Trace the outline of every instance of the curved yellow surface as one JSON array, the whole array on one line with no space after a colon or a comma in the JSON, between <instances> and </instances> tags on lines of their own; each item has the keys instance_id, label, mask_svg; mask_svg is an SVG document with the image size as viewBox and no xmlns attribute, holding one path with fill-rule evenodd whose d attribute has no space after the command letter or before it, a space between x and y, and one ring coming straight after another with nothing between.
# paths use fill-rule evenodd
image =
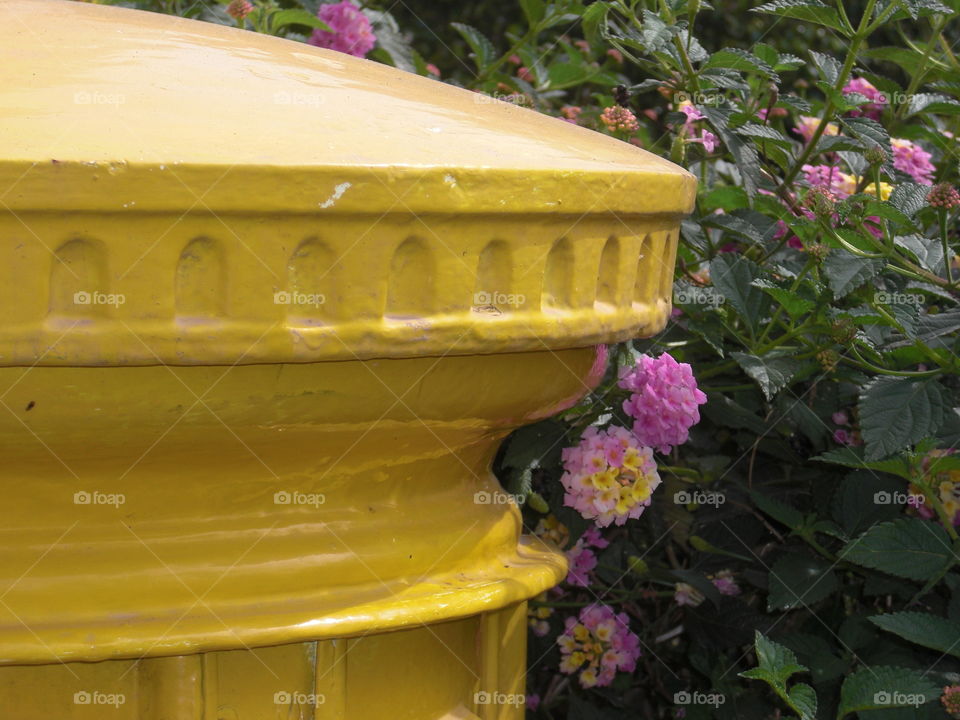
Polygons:
<instances>
[{"instance_id":1,"label":"curved yellow surface","mask_svg":"<svg viewBox=\"0 0 960 720\"><path fill-rule=\"evenodd\" d=\"M680 219L692 208L696 181L690 174L635 147L546 116L366 61L254 33L142 12L52 0L5 0L0 12L0 220L0 485L0 664L23 665L100 661L56 686L61 694L83 676L134 688L140 698L124 717L164 720L265 717L282 711L234 650L269 646L301 690L328 684L339 707L315 718L517 718L523 707L482 708L473 691L522 691L525 601L563 578L564 556L522 534L520 513L489 472L497 446L510 430L568 408L599 381L596 344L657 332L667 321ZM346 710L347 699L373 693L378 677L404 668L392 659L420 651L438 679L429 699ZM45 688L55 669L10 667L0 671L0 703L31 719L39 706L15 700L21 678ZM94 717L64 695L55 706L57 717ZM367 659L343 671L344 637ZM440 636L462 667L429 650Z\"/></svg>"}]
</instances>

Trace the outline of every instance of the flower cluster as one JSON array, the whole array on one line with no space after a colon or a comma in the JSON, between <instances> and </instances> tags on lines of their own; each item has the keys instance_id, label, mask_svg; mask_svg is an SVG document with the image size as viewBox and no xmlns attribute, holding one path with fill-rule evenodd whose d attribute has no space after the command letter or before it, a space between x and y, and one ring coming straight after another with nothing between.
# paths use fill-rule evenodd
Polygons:
<instances>
[{"instance_id":1,"label":"flower cluster","mask_svg":"<svg viewBox=\"0 0 960 720\"><path fill-rule=\"evenodd\" d=\"M863 78L853 78L843 87L843 92L847 94L856 93L868 98L871 102L865 104L856 109L850 111L850 116L864 116L874 120L880 120L882 112L887 103L887 97L868 81Z\"/></svg>"},{"instance_id":2,"label":"flower cluster","mask_svg":"<svg viewBox=\"0 0 960 720\"><path fill-rule=\"evenodd\" d=\"M227 14L238 20L243 20L254 10L254 6L247 0L231 0L226 9Z\"/></svg>"},{"instance_id":3,"label":"flower cluster","mask_svg":"<svg viewBox=\"0 0 960 720\"><path fill-rule=\"evenodd\" d=\"M562 454L565 472L560 479L565 489L564 504L576 509L586 518L594 520L599 527L607 527L611 522L622 526L628 518L637 518L650 503L652 492L661 482L650 448L641 446L633 435L625 428L613 426L603 431L593 426L586 430L577 446L565 448Z\"/></svg>"},{"instance_id":4,"label":"flower cluster","mask_svg":"<svg viewBox=\"0 0 960 720\"><path fill-rule=\"evenodd\" d=\"M544 592L534 598L534 602L528 606L528 624L532 632L538 637L542 637L548 634L550 629L548 618L552 616L554 611L551 607L543 605L538 605L535 603L547 601L547 593Z\"/></svg>"},{"instance_id":5,"label":"flower cluster","mask_svg":"<svg viewBox=\"0 0 960 720\"><path fill-rule=\"evenodd\" d=\"M960 718L960 685L944 686L941 702L944 707L946 712L953 718Z\"/></svg>"},{"instance_id":6,"label":"flower cluster","mask_svg":"<svg viewBox=\"0 0 960 720\"><path fill-rule=\"evenodd\" d=\"M954 527L960 527L960 470L953 470L937 471L934 465L936 459L953 454L953 450L932 450L924 459L921 467L927 485L933 487L946 515ZM926 503L921 503L916 506L917 514L926 519L937 519L937 512ZM910 485L910 493L923 493L919 487Z\"/></svg>"},{"instance_id":7,"label":"flower cluster","mask_svg":"<svg viewBox=\"0 0 960 720\"><path fill-rule=\"evenodd\" d=\"M925 185L931 185L936 168L931 161L932 155L917 144L905 139L891 138L891 144L893 151L893 163L895 168L910 176L914 182Z\"/></svg>"},{"instance_id":8,"label":"flower cluster","mask_svg":"<svg viewBox=\"0 0 960 720\"><path fill-rule=\"evenodd\" d=\"M565 581L569 584L581 587L588 587L591 579L590 574L597 566L597 558L593 550L606 548L610 543L602 537L599 530L595 527L590 527L576 543L566 554L569 570Z\"/></svg>"},{"instance_id":9,"label":"flower cluster","mask_svg":"<svg viewBox=\"0 0 960 720\"><path fill-rule=\"evenodd\" d=\"M639 127L636 117L630 109L619 106L612 106L604 109L600 117L607 129L615 131L635 132Z\"/></svg>"},{"instance_id":10,"label":"flower cluster","mask_svg":"<svg viewBox=\"0 0 960 720\"><path fill-rule=\"evenodd\" d=\"M365 57L374 47L376 40L369 21L359 8L349 0L343 0L337 4L321 4L316 16L329 26L332 32L316 29L308 40L309 44L338 51L359 57Z\"/></svg>"},{"instance_id":11,"label":"flower cluster","mask_svg":"<svg viewBox=\"0 0 960 720\"><path fill-rule=\"evenodd\" d=\"M664 453L687 441L690 427L699 422L700 418L698 406L706 402L706 395L698 389L689 364L679 363L667 352L656 358L644 355L637 359L635 366L622 373L619 382L620 387L632 393L623 405L624 412L634 419L633 432L642 445L653 447Z\"/></svg>"},{"instance_id":12,"label":"flower cluster","mask_svg":"<svg viewBox=\"0 0 960 720\"><path fill-rule=\"evenodd\" d=\"M564 633L557 640L562 656L560 671L566 674L579 673L580 685L585 688L610 685L617 671L632 672L640 655L639 639L629 628L629 619L625 613L616 614L610 606L595 604L582 609L578 617L567 617Z\"/></svg>"},{"instance_id":13,"label":"flower cluster","mask_svg":"<svg viewBox=\"0 0 960 720\"><path fill-rule=\"evenodd\" d=\"M954 187L947 183L941 183L934 186L927 195L927 201L931 207L938 208L945 210L951 210L960 206L960 195Z\"/></svg>"}]
</instances>

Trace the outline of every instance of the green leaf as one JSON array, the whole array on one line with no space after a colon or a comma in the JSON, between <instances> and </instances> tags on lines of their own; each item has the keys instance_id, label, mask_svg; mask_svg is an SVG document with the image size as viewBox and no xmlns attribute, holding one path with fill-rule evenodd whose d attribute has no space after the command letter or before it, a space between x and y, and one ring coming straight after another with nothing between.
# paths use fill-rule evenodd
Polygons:
<instances>
[{"instance_id":1,"label":"green leaf","mask_svg":"<svg viewBox=\"0 0 960 720\"><path fill-rule=\"evenodd\" d=\"M926 198L930 190L929 186L915 183L905 182L897 185L892 192L889 199L889 203L907 216L912 218L918 212L927 205Z\"/></svg>"},{"instance_id":2,"label":"green leaf","mask_svg":"<svg viewBox=\"0 0 960 720\"><path fill-rule=\"evenodd\" d=\"M746 258L729 253L722 253L715 257L710 264L710 275L715 287L737 311L747 324L755 331L758 326L763 312L769 305L769 299L760 289L753 287L751 283L762 275L761 268Z\"/></svg>"},{"instance_id":3,"label":"green leaf","mask_svg":"<svg viewBox=\"0 0 960 720\"><path fill-rule=\"evenodd\" d=\"M864 458L862 448L847 446L830 451L810 459L817 461L834 463L857 469L867 469L894 474L907 479L911 479L909 463L902 457L891 458L886 460L867 462Z\"/></svg>"},{"instance_id":4,"label":"green leaf","mask_svg":"<svg viewBox=\"0 0 960 720\"><path fill-rule=\"evenodd\" d=\"M918 612L899 612L869 617L870 621L882 629L897 635L909 642L960 658L960 624L942 617L931 614Z\"/></svg>"},{"instance_id":5,"label":"green leaf","mask_svg":"<svg viewBox=\"0 0 960 720\"><path fill-rule=\"evenodd\" d=\"M839 31L845 35L849 34L843 24L838 12L818 0L777 0L752 9L755 12L759 12L797 19L825 26Z\"/></svg>"},{"instance_id":6,"label":"green leaf","mask_svg":"<svg viewBox=\"0 0 960 720\"><path fill-rule=\"evenodd\" d=\"M937 238L931 238L918 234L905 235L907 236L898 235L894 237L894 243L897 247L904 248L914 255L921 267L936 273L942 269L944 259L942 242Z\"/></svg>"},{"instance_id":7,"label":"green leaf","mask_svg":"<svg viewBox=\"0 0 960 720\"><path fill-rule=\"evenodd\" d=\"M753 137L762 140L766 140L777 145L789 148L793 146L793 141L790 140L777 130L772 127L755 123L748 123L735 129L735 132L739 135Z\"/></svg>"},{"instance_id":8,"label":"green leaf","mask_svg":"<svg viewBox=\"0 0 960 720\"><path fill-rule=\"evenodd\" d=\"M907 378L884 376L877 379L861 390L859 406L862 433L866 448L865 453L866 460L878 460L917 443L921 440L935 435L949 410L949 405L945 402L946 388L935 381L927 380L919 381Z\"/></svg>"},{"instance_id":9,"label":"green leaf","mask_svg":"<svg viewBox=\"0 0 960 720\"><path fill-rule=\"evenodd\" d=\"M330 26L306 10L302 9L287 9L277 11L270 16L271 27L275 31L282 27L293 24L305 26L330 32L332 32Z\"/></svg>"},{"instance_id":10,"label":"green leaf","mask_svg":"<svg viewBox=\"0 0 960 720\"><path fill-rule=\"evenodd\" d=\"M529 27L535 27L544 16L545 10L545 6L543 0L519 0L522 9L527 19Z\"/></svg>"},{"instance_id":11,"label":"green leaf","mask_svg":"<svg viewBox=\"0 0 960 720\"><path fill-rule=\"evenodd\" d=\"M815 306L814 302L803 297L796 292L792 292L786 288L776 286L771 282L761 278L752 282L753 286L761 288L765 292L770 295L786 310L790 317L796 319L813 309Z\"/></svg>"},{"instance_id":12,"label":"green leaf","mask_svg":"<svg viewBox=\"0 0 960 720\"><path fill-rule=\"evenodd\" d=\"M814 720L816 708L816 696L811 687L803 683L798 683L788 690L787 682L791 676L799 672L807 672L808 668L799 664L793 651L784 646L769 640L758 631L755 635L755 649L759 667L740 673L741 677L761 680L767 683L786 704L800 716L801 720Z\"/></svg>"},{"instance_id":13,"label":"green leaf","mask_svg":"<svg viewBox=\"0 0 960 720\"><path fill-rule=\"evenodd\" d=\"M581 18L582 26L585 39L592 45L597 45L601 39L606 25L607 14L609 11L609 3L602 1L597 1L588 6Z\"/></svg>"},{"instance_id":14,"label":"green leaf","mask_svg":"<svg viewBox=\"0 0 960 720\"><path fill-rule=\"evenodd\" d=\"M793 530L798 529L803 523L803 514L797 509L778 500L750 489L749 493L754 502L760 510L779 522Z\"/></svg>"},{"instance_id":15,"label":"green leaf","mask_svg":"<svg viewBox=\"0 0 960 720\"><path fill-rule=\"evenodd\" d=\"M842 66L840 62L833 57L819 53L811 50L810 54L818 70L821 77L831 85L835 85L839 77Z\"/></svg>"},{"instance_id":16,"label":"green leaf","mask_svg":"<svg viewBox=\"0 0 960 720\"><path fill-rule=\"evenodd\" d=\"M889 134L885 128L878 122L870 118L864 117L839 118L847 132L865 143L867 147L878 146L885 150L888 159L893 157Z\"/></svg>"},{"instance_id":17,"label":"green leaf","mask_svg":"<svg viewBox=\"0 0 960 720\"><path fill-rule=\"evenodd\" d=\"M960 113L960 102L946 95L938 94L919 93L911 95L907 107L907 117L920 113L929 114L933 113L942 114L956 114Z\"/></svg>"},{"instance_id":18,"label":"green leaf","mask_svg":"<svg viewBox=\"0 0 960 720\"><path fill-rule=\"evenodd\" d=\"M860 470L849 473L844 477L831 500L830 507L832 516L839 522L847 538L855 537L878 523L894 520L902 516L905 503L908 498L903 481L898 478L868 470Z\"/></svg>"},{"instance_id":19,"label":"green leaf","mask_svg":"<svg viewBox=\"0 0 960 720\"><path fill-rule=\"evenodd\" d=\"M839 555L842 559L896 576L924 582L940 574L953 560L948 535L940 525L923 519L906 517L893 521L876 525L848 544Z\"/></svg>"},{"instance_id":20,"label":"green leaf","mask_svg":"<svg viewBox=\"0 0 960 720\"><path fill-rule=\"evenodd\" d=\"M841 298L862 285L866 281L875 276L881 271L884 265L883 260L858 257L846 251L833 251L824 259L823 270L832 291L837 299Z\"/></svg>"},{"instance_id":21,"label":"green leaf","mask_svg":"<svg viewBox=\"0 0 960 720\"><path fill-rule=\"evenodd\" d=\"M900 707L917 707L940 696L940 689L919 671L900 667L865 667L848 676L842 685L840 703L837 714L837 720L841 720L851 713Z\"/></svg>"},{"instance_id":22,"label":"green leaf","mask_svg":"<svg viewBox=\"0 0 960 720\"><path fill-rule=\"evenodd\" d=\"M803 683L796 683L791 688L788 694L789 699L789 703L796 711L800 713L801 718L806 718L810 720L814 720L818 706L816 693L810 685Z\"/></svg>"},{"instance_id":23,"label":"green leaf","mask_svg":"<svg viewBox=\"0 0 960 720\"><path fill-rule=\"evenodd\" d=\"M830 564L824 560L810 556L798 554L789 554L780 557L770 570L769 579L768 611L787 610L811 605L827 597L839 587L838 579Z\"/></svg>"},{"instance_id":24,"label":"green leaf","mask_svg":"<svg viewBox=\"0 0 960 720\"><path fill-rule=\"evenodd\" d=\"M706 62L701 67L702 71L713 68L726 68L740 71L755 72L767 77L777 79L772 67L752 53L738 48L724 48L712 54Z\"/></svg>"},{"instance_id":25,"label":"green leaf","mask_svg":"<svg viewBox=\"0 0 960 720\"><path fill-rule=\"evenodd\" d=\"M881 217L903 226L913 229L914 225L911 219L897 207L891 203L870 199L864 207L864 214L867 216L876 216Z\"/></svg>"},{"instance_id":26,"label":"green leaf","mask_svg":"<svg viewBox=\"0 0 960 720\"><path fill-rule=\"evenodd\" d=\"M644 43L650 52L656 52L664 49L678 31L676 27L667 25L658 15L644 8L643 13L643 18L642 35Z\"/></svg>"},{"instance_id":27,"label":"green leaf","mask_svg":"<svg viewBox=\"0 0 960 720\"><path fill-rule=\"evenodd\" d=\"M485 35L475 28L466 24L455 22L451 24L465 40L471 49L473 54L474 61L479 71L483 72L490 63L495 59L496 51L493 45Z\"/></svg>"},{"instance_id":28,"label":"green leaf","mask_svg":"<svg viewBox=\"0 0 960 720\"><path fill-rule=\"evenodd\" d=\"M587 63L551 63L548 70L549 84L549 90L559 90L582 84L588 81L595 72Z\"/></svg>"},{"instance_id":29,"label":"green leaf","mask_svg":"<svg viewBox=\"0 0 960 720\"><path fill-rule=\"evenodd\" d=\"M768 401L781 389L786 386L802 366L800 362L789 357L772 357L768 355L764 357L738 352L729 353L737 362L748 376L757 382Z\"/></svg>"}]
</instances>

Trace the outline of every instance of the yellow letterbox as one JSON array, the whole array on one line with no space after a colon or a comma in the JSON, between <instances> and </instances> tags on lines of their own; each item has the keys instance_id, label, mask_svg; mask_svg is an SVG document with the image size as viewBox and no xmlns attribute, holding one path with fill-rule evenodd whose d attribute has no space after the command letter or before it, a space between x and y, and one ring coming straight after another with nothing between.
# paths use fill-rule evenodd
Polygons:
<instances>
[{"instance_id":1,"label":"yellow letterbox","mask_svg":"<svg viewBox=\"0 0 960 720\"><path fill-rule=\"evenodd\" d=\"M680 217L691 208L696 184L691 174L627 144L528 110L367 61L249 32L131 10L55 1L7 0L0 4L0 259L0 469L3 491L0 555L0 706L3 719L248 720L301 718L419 720L522 717L526 600L558 582L565 572L564 557L522 535L520 513L489 472L495 449L510 430L568 407L598 381L596 344L657 332L667 320Z\"/></svg>"}]
</instances>

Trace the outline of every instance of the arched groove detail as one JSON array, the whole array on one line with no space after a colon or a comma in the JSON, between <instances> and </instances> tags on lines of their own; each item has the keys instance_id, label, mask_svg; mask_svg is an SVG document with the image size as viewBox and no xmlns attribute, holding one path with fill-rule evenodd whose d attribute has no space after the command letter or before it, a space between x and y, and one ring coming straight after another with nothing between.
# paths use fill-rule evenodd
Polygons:
<instances>
[{"instance_id":1,"label":"arched groove detail","mask_svg":"<svg viewBox=\"0 0 960 720\"><path fill-rule=\"evenodd\" d=\"M570 240L565 237L555 242L547 257L542 295L542 308L569 308L573 305L575 266L575 259L573 246Z\"/></svg>"},{"instance_id":2,"label":"arched groove detail","mask_svg":"<svg viewBox=\"0 0 960 720\"><path fill-rule=\"evenodd\" d=\"M218 318L226 314L228 289L225 252L220 243L208 237L196 237L183 248L178 260L175 273L175 308L178 318L202 320Z\"/></svg>"},{"instance_id":3,"label":"arched groove detail","mask_svg":"<svg viewBox=\"0 0 960 720\"><path fill-rule=\"evenodd\" d=\"M52 259L49 280L49 314L87 317L108 315L112 308L117 307L117 302L109 302L115 296L110 289L107 257L103 244L95 240L83 238L75 238L64 243L56 250Z\"/></svg>"},{"instance_id":4,"label":"arched groove detail","mask_svg":"<svg viewBox=\"0 0 960 720\"><path fill-rule=\"evenodd\" d=\"M400 244L393 255L388 283L384 315L390 318L399 319L421 317L431 314L434 307L435 291L436 261L426 243L419 237L410 237Z\"/></svg>"}]
</instances>

